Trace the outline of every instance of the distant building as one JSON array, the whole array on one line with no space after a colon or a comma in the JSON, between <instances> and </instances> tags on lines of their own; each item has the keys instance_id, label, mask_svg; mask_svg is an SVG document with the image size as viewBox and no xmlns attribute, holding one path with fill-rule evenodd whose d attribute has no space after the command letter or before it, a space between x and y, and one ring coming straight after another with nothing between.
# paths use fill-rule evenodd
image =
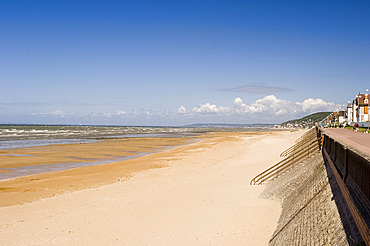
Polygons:
<instances>
[{"instance_id":1,"label":"distant building","mask_svg":"<svg viewBox=\"0 0 370 246\"><path fill-rule=\"evenodd\" d=\"M370 96L368 93L368 89L366 93L367 94L361 94L360 92L352 102L348 101L347 106L345 119L348 125L349 124L350 125L356 123L365 123L367 124L362 124L363 126L368 125L366 126L370 125L370 113L369 109L370 103ZM341 115L337 117L341 117L343 115Z\"/></svg>"},{"instance_id":2,"label":"distant building","mask_svg":"<svg viewBox=\"0 0 370 246\"><path fill-rule=\"evenodd\" d=\"M354 116L356 113L356 122L368 122L369 120L369 109L368 111L369 105L369 96L366 92L366 94L360 94L356 96L355 102L356 106L356 110Z\"/></svg>"},{"instance_id":3,"label":"distant building","mask_svg":"<svg viewBox=\"0 0 370 246\"><path fill-rule=\"evenodd\" d=\"M368 88L365 94L359 93L352 102L348 101L346 109L344 110L334 112L327 116L326 119L322 120L321 123L325 123L329 126L341 126L352 125L352 126L356 123L358 123L360 127L366 127L370 128L370 96Z\"/></svg>"},{"instance_id":4,"label":"distant building","mask_svg":"<svg viewBox=\"0 0 370 246\"><path fill-rule=\"evenodd\" d=\"M350 124L353 122L353 103L352 103L349 101L348 100L347 107L347 113L346 115L347 119L347 123Z\"/></svg>"},{"instance_id":5,"label":"distant building","mask_svg":"<svg viewBox=\"0 0 370 246\"><path fill-rule=\"evenodd\" d=\"M347 112L343 110L341 111L339 111L337 115L338 121L341 125L342 124L346 122L347 121L346 118Z\"/></svg>"}]
</instances>

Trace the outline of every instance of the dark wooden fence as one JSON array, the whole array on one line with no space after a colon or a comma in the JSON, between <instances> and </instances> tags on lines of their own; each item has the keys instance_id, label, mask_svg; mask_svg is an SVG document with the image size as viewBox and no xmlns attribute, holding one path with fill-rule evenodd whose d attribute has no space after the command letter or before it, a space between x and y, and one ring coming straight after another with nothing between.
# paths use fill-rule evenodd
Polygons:
<instances>
[{"instance_id":1,"label":"dark wooden fence","mask_svg":"<svg viewBox=\"0 0 370 246\"><path fill-rule=\"evenodd\" d=\"M370 163L366 156L341 143L338 142L328 136L324 134L324 148L330 157L344 182L350 183L352 187L362 198L367 200L363 202L370 203Z\"/></svg>"},{"instance_id":2,"label":"dark wooden fence","mask_svg":"<svg viewBox=\"0 0 370 246\"><path fill-rule=\"evenodd\" d=\"M317 128L318 134L322 135L324 140L322 149L323 155L326 159L329 166L333 172L338 185L351 213L365 244L370 246L369 216L370 210L370 161L368 156L354 149L353 146L349 146L339 142L327 135L326 135L324 130Z\"/></svg>"}]
</instances>

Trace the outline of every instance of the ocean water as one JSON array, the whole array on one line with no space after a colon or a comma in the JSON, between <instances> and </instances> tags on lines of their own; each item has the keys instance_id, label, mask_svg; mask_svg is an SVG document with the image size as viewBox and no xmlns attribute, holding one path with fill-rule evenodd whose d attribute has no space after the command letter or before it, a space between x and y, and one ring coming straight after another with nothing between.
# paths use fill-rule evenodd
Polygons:
<instances>
[{"instance_id":1,"label":"ocean water","mask_svg":"<svg viewBox=\"0 0 370 246\"><path fill-rule=\"evenodd\" d=\"M207 129L179 127L136 127L104 126L66 126L44 125L0 125L0 149L22 148L36 146L55 144L78 143L82 143L98 141L103 139L112 138L147 137L183 137L206 132Z\"/></svg>"},{"instance_id":2,"label":"ocean water","mask_svg":"<svg viewBox=\"0 0 370 246\"><path fill-rule=\"evenodd\" d=\"M63 125L59 126L55 125L0 125L0 149L18 148L54 144L77 143L98 141L102 139L111 138L147 137L184 137L217 131L255 131L266 130L270 125L257 126L253 125L196 125L188 127L162 127L140 126L73 126Z\"/></svg>"},{"instance_id":3,"label":"ocean water","mask_svg":"<svg viewBox=\"0 0 370 246\"><path fill-rule=\"evenodd\" d=\"M149 134L172 133L176 133L199 132L200 129L183 127L146 127L124 126L72 126L40 125L0 125L0 141L8 140L53 139L72 139L95 138L113 136L130 136L140 134Z\"/></svg>"},{"instance_id":4,"label":"ocean water","mask_svg":"<svg viewBox=\"0 0 370 246\"><path fill-rule=\"evenodd\" d=\"M110 126L66 126L44 125L0 125L0 150L20 148L27 148L37 146L56 144L79 143L83 143L100 141L104 139L119 138L163 137L187 137L196 136L208 132L223 131L258 131L265 130L267 128L242 126L224 126L210 126L208 125L192 127L162 127ZM136 153L136 155L108 160L101 160L81 162L60 163L49 165L46 164L6 169L2 170L7 172L0 173L0 180L30 175L40 173L50 172L85 166L95 165L124 160L150 154L149 153Z\"/></svg>"}]
</instances>

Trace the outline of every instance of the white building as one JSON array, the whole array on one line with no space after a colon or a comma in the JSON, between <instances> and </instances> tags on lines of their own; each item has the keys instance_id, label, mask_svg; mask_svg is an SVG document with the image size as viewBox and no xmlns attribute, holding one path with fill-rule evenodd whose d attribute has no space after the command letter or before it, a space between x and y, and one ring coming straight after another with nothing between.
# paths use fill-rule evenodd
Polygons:
<instances>
[{"instance_id":1,"label":"white building","mask_svg":"<svg viewBox=\"0 0 370 246\"><path fill-rule=\"evenodd\" d=\"M349 101L348 100L347 107L347 123L350 124L353 122L353 103L352 103Z\"/></svg>"},{"instance_id":2,"label":"white building","mask_svg":"<svg viewBox=\"0 0 370 246\"><path fill-rule=\"evenodd\" d=\"M366 94L361 94L357 95L355 100L356 108L355 112L356 116L356 121L354 122L368 122L369 120L369 109L368 111L369 105L369 96L366 92Z\"/></svg>"},{"instance_id":3,"label":"white building","mask_svg":"<svg viewBox=\"0 0 370 246\"><path fill-rule=\"evenodd\" d=\"M338 121L341 125L342 124L346 122L346 114L347 112L343 110L344 111L339 111L337 115L338 119Z\"/></svg>"},{"instance_id":4,"label":"white building","mask_svg":"<svg viewBox=\"0 0 370 246\"><path fill-rule=\"evenodd\" d=\"M348 101L347 105L346 116L346 121L350 126L350 124L359 123L363 123L362 126L366 126L370 125L370 113L369 109L370 105L370 94L368 94L369 89L366 90L367 94L361 94L360 92L352 102ZM341 121L341 120L338 115L338 120Z\"/></svg>"}]
</instances>

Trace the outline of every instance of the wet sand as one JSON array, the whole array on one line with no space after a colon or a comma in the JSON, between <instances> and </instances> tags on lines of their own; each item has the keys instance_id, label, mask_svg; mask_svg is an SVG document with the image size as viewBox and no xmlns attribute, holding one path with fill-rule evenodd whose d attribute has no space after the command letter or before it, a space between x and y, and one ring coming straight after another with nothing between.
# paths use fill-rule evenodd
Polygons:
<instances>
[{"instance_id":1,"label":"wet sand","mask_svg":"<svg viewBox=\"0 0 370 246\"><path fill-rule=\"evenodd\" d=\"M6 168L14 168L26 166L74 162L97 161L106 160L139 154L139 153L154 152L160 150L167 146L174 146L184 144L190 139L184 138L125 138L123 139L117 139L105 140L93 143L63 144L59 144L44 146L40 146L16 149L0 150L0 171L7 172Z\"/></svg>"},{"instance_id":2,"label":"wet sand","mask_svg":"<svg viewBox=\"0 0 370 246\"><path fill-rule=\"evenodd\" d=\"M138 158L115 163L79 168L0 181L0 237L5 244L67 245L266 245L276 226L280 213L280 206L278 202L259 198L265 186L250 186L249 182L257 174L280 160L280 153L292 145L303 132L267 132L263 133L216 133L205 135L203 141L198 142Z\"/></svg>"},{"instance_id":3,"label":"wet sand","mask_svg":"<svg viewBox=\"0 0 370 246\"><path fill-rule=\"evenodd\" d=\"M151 168L163 167L163 163L138 160L114 162L116 159L129 158L134 158L140 155L162 151L168 148L183 145L195 140L192 138L130 138L126 139L115 139L92 143L41 146L24 149L0 150L0 171L5 172L10 172L9 168L30 167L37 164L43 172L39 174L4 180L0 180L0 206L6 206L29 202L42 198L49 197L68 192L89 188L98 187L102 185L112 183L129 177L131 173ZM56 172L51 172L55 165L66 163L67 168L71 162L76 164L89 162L91 166L69 169ZM103 161L112 163L107 164L92 166Z\"/></svg>"}]
</instances>

